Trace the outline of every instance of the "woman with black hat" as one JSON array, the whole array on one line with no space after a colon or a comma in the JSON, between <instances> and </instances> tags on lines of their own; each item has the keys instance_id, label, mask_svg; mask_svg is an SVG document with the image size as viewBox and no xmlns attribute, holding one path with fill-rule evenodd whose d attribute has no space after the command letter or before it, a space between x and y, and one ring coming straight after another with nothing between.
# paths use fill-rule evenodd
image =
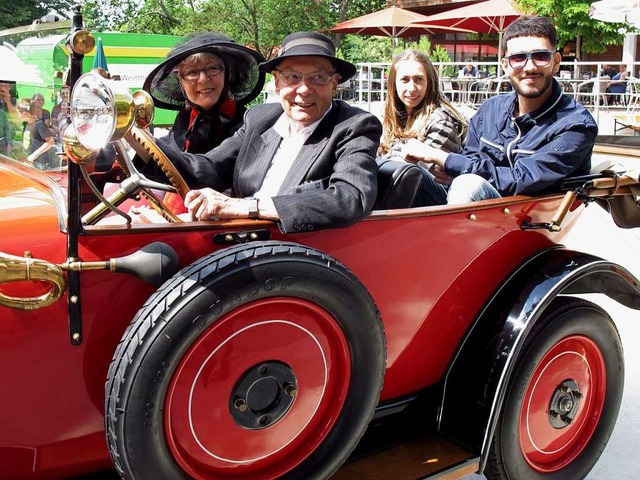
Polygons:
<instances>
[{"instance_id":1,"label":"woman with black hat","mask_svg":"<svg viewBox=\"0 0 640 480\"><path fill-rule=\"evenodd\" d=\"M241 125L246 104L255 99L263 88L265 75L258 70L258 64L264 61L261 54L237 43L226 35L215 32L197 34L187 41L173 48L169 53L166 60L152 71L145 81L143 88L153 96L156 107L179 111L166 140L182 151L194 153L205 153L217 146ZM175 197L171 195L165 201L177 214L186 210Z\"/></svg>"}]
</instances>

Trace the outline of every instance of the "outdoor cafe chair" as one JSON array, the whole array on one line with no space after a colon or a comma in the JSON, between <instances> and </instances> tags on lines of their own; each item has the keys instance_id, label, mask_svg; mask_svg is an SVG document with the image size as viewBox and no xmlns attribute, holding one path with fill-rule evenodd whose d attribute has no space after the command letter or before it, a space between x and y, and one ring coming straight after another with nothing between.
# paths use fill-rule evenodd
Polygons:
<instances>
[{"instance_id":1,"label":"outdoor cafe chair","mask_svg":"<svg viewBox=\"0 0 640 480\"><path fill-rule=\"evenodd\" d=\"M616 112L612 114L614 121L614 135L630 129L635 137L640 131L640 79L633 77L628 77L627 90L627 105L624 112Z\"/></svg>"},{"instance_id":2,"label":"outdoor cafe chair","mask_svg":"<svg viewBox=\"0 0 640 480\"><path fill-rule=\"evenodd\" d=\"M447 98L452 102L462 102L462 91L454 87L454 83L451 78L443 78L441 81L441 87L442 91Z\"/></svg>"},{"instance_id":3,"label":"outdoor cafe chair","mask_svg":"<svg viewBox=\"0 0 640 480\"><path fill-rule=\"evenodd\" d=\"M492 93L492 87L495 80L495 76L491 76L472 82L469 86L469 102L475 104L480 104L484 102Z\"/></svg>"},{"instance_id":4,"label":"outdoor cafe chair","mask_svg":"<svg viewBox=\"0 0 640 480\"><path fill-rule=\"evenodd\" d=\"M606 91L611 79L607 76L597 77L581 82L577 85L574 92L578 102L585 104L591 104L595 105L597 99L602 99L603 106L608 107L608 96Z\"/></svg>"}]
</instances>

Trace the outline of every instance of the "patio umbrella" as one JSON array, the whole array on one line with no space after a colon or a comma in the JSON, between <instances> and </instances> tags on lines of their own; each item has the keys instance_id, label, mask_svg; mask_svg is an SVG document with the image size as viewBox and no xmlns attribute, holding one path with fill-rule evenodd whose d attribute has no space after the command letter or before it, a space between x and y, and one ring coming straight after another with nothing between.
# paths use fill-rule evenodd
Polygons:
<instances>
[{"instance_id":1,"label":"patio umbrella","mask_svg":"<svg viewBox=\"0 0 640 480\"><path fill-rule=\"evenodd\" d=\"M600 0L602 1L593 2L590 6L589 16L593 19L611 23L627 23L635 27L640 27L640 0Z\"/></svg>"},{"instance_id":2,"label":"patio umbrella","mask_svg":"<svg viewBox=\"0 0 640 480\"><path fill-rule=\"evenodd\" d=\"M103 47L102 39L99 36L95 51L93 63L93 68L101 68L108 72L108 67L106 58Z\"/></svg>"},{"instance_id":3,"label":"patio umbrella","mask_svg":"<svg viewBox=\"0 0 640 480\"><path fill-rule=\"evenodd\" d=\"M0 70L0 82L16 83L37 85L41 85L44 83L37 72L37 70L33 70L22 61L12 49L3 45L0 45L0 64L2 67Z\"/></svg>"},{"instance_id":4,"label":"patio umbrella","mask_svg":"<svg viewBox=\"0 0 640 480\"><path fill-rule=\"evenodd\" d=\"M463 7L457 8L437 14L428 16L425 21L432 25L443 25L447 26L467 29L477 33L499 33L498 54L498 59L502 58L502 35L506 27L515 20L524 14L516 8L510 0L488 0Z\"/></svg>"},{"instance_id":5,"label":"patio umbrella","mask_svg":"<svg viewBox=\"0 0 640 480\"><path fill-rule=\"evenodd\" d=\"M401 37L429 34L431 33L448 31L470 33L471 31L463 28L451 27L444 25L431 25L429 22L417 24L415 22L428 20L426 16L394 6L342 22L341 22L332 27L331 31L335 33L345 33L380 36L387 36L395 39Z\"/></svg>"}]
</instances>

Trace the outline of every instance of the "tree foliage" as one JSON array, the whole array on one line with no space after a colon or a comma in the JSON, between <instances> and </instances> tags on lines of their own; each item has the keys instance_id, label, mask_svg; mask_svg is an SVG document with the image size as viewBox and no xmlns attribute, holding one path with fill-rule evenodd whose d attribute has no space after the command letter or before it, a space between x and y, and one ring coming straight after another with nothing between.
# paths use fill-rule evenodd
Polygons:
<instances>
[{"instance_id":1,"label":"tree foliage","mask_svg":"<svg viewBox=\"0 0 640 480\"><path fill-rule=\"evenodd\" d=\"M274 46L279 45L283 37L292 32L305 30L314 31L327 31L335 20L335 14L332 9L334 3L321 0L302 2L295 0L146 0L142 3L132 0L111 1L109 11L105 11L102 0L86 0L85 5L92 27L98 29L114 29L130 32L186 35L194 32L216 30L227 34L240 43L253 46L268 57Z\"/></svg>"},{"instance_id":2,"label":"tree foliage","mask_svg":"<svg viewBox=\"0 0 640 480\"><path fill-rule=\"evenodd\" d=\"M624 36L619 31L625 25L602 22L589 18L589 10L592 0L517 0L517 4L521 6L525 11L530 11L548 18L553 21L558 32L558 40L560 47L571 40L577 39L583 53L600 53L605 52L608 45L619 45L623 44ZM580 57L580 50L576 53Z\"/></svg>"},{"instance_id":3,"label":"tree foliage","mask_svg":"<svg viewBox=\"0 0 640 480\"><path fill-rule=\"evenodd\" d=\"M327 2L322 0L302 2L295 0L210 0L203 3L200 12L189 21L184 23L187 30L192 31L198 27L206 24L208 29L220 30L229 35L241 43L252 45L266 57L270 57L275 46L279 45L284 37L291 32L302 31L325 31L332 25L333 19Z\"/></svg>"},{"instance_id":4,"label":"tree foliage","mask_svg":"<svg viewBox=\"0 0 640 480\"><path fill-rule=\"evenodd\" d=\"M338 21L363 15L385 7L385 0L314 0L301 2L297 0L143 0L114 0L107 2L100 0L86 0L84 9L88 26L95 30L117 30L130 32L184 35L200 31L217 30L227 34L242 44L251 45L269 57L287 34L297 31L320 31L331 35L330 28Z\"/></svg>"},{"instance_id":5,"label":"tree foliage","mask_svg":"<svg viewBox=\"0 0 640 480\"><path fill-rule=\"evenodd\" d=\"M32 0L0 0L0 30L28 25L52 11L67 16L66 13L70 12L73 4L73 0L43 0L39 2L35 2Z\"/></svg>"},{"instance_id":6,"label":"tree foliage","mask_svg":"<svg viewBox=\"0 0 640 480\"><path fill-rule=\"evenodd\" d=\"M117 30L131 32L184 35L199 31L216 30L223 32L245 45L252 45L267 57L271 56L284 37L291 32L306 30L330 33L331 26L338 22L386 8L386 0L237 0L89 0L85 0L83 9L87 25L94 30ZM600 22L590 19L588 15L591 0L515 0L523 10L546 16L553 20L558 30L560 46L576 38L583 52L603 53L608 45L621 45L624 37L620 32L624 25ZM27 0L0 0L0 29L29 23L52 9L60 11L69 10L73 0L43 0L38 3ZM389 39L354 35L334 36L341 56L355 62L390 60L392 47Z\"/></svg>"}]
</instances>

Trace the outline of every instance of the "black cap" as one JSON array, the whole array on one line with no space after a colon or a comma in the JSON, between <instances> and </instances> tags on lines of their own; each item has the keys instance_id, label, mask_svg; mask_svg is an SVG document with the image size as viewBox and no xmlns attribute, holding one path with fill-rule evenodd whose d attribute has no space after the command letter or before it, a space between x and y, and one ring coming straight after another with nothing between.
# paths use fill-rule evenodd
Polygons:
<instances>
[{"instance_id":1,"label":"black cap","mask_svg":"<svg viewBox=\"0 0 640 480\"><path fill-rule=\"evenodd\" d=\"M341 77L340 82L344 82L356 74L356 66L350 62L340 59L335 56L335 46L330 38L322 34L311 32L298 32L286 36L283 41L277 56L269 61L260 64L259 69L263 72L270 72L276 69L279 63L285 58L299 56L317 56L329 59L335 67L336 71Z\"/></svg>"}]
</instances>

